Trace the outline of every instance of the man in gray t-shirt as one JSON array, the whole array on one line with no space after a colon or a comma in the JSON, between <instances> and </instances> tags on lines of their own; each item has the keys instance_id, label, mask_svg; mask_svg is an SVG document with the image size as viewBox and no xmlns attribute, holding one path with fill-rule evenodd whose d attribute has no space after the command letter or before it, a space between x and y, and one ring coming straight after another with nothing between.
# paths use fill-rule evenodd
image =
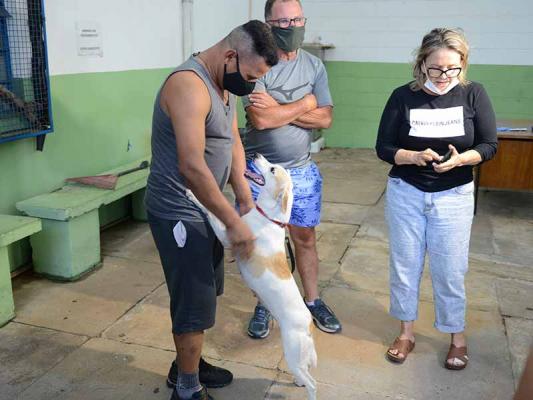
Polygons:
<instances>
[{"instance_id":1,"label":"man in gray t-shirt","mask_svg":"<svg viewBox=\"0 0 533 400\"><path fill-rule=\"evenodd\" d=\"M321 60L300 48L296 53L294 58L289 60L280 58L278 64L271 69L268 74L256 82L254 92L258 92L259 99L254 104L255 96L241 98L247 111L247 124L245 134L245 150L247 155L260 153L273 163L279 164L286 168L295 168L304 166L310 162L311 129L329 126L331 119L331 109L333 105L328 85L327 73ZM320 121L299 121L298 112L274 113L271 108L282 106L293 106L300 101L304 104L308 101L310 110L318 110L322 108L320 112L324 114L325 120ZM267 100L272 104L267 104L263 116L252 107L258 108ZM266 95L272 98L267 99Z\"/></svg>"},{"instance_id":2,"label":"man in gray t-shirt","mask_svg":"<svg viewBox=\"0 0 533 400\"><path fill-rule=\"evenodd\" d=\"M241 98L246 112L247 124L244 136L245 151L248 159L258 152L271 162L285 166L292 177L294 200L289 223L289 231L296 250L296 264L302 280L305 294L304 299L318 328L330 334L341 331L341 325L331 309L318 296L318 260L315 228L320 222L322 178L316 164L311 160L310 151L313 129L327 128L331 125L333 104L328 86L327 72L320 59L299 48L303 41L306 20L299 0L267 0L265 7L265 19L270 26L278 47L279 63L257 82L253 94ZM268 337L271 315L259 302L248 327L248 334L255 339ZM252 184L252 195L256 198L260 188ZM253 163L249 161L246 168L255 172Z\"/></svg>"}]
</instances>

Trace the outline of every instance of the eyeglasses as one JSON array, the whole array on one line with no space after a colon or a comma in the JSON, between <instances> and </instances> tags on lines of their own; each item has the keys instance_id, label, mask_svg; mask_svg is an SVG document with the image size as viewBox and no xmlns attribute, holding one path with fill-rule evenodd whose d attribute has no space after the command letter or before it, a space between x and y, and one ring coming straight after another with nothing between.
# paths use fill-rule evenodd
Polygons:
<instances>
[{"instance_id":1,"label":"eyeglasses","mask_svg":"<svg viewBox=\"0 0 533 400\"><path fill-rule=\"evenodd\" d=\"M291 26L292 23L295 26L305 26L307 19L306 17L298 17L294 18L282 18L275 20L267 20L267 22L276 26L283 28L287 28Z\"/></svg>"},{"instance_id":2,"label":"eyeglasses","mask_svg":"<svg viewBox=\"0 0 533 400\"><path fill-rule=\"evenodd\" d=\"M462 69L461 67L452 68L445 70L443 70L439 68L434 68L430 67L432 68L427 68L427 73L430 77L434 78L438 78L442 76L443 74L447 77L452 78L457 77L461 73Z\"/></svg>"}]
</instances>

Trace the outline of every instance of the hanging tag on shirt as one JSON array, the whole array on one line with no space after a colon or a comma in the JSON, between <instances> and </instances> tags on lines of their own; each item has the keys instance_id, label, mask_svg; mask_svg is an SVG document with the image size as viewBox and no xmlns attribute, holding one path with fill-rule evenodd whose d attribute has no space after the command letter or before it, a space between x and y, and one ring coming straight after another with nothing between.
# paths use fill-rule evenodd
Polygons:
<instances>
[{"instance_id":1,"label":"hanging tag on shirt","mask_svg":"<svg viewBox=\"0 0 533 400\"><path fill-rule=\"evenodd\" d=\"M177 245L181 248L185 246L187 234L186 229L184 225L181 221L178 221L178 222L173 229L173 234L176 241Z\"/></svg>"}]
</instances>

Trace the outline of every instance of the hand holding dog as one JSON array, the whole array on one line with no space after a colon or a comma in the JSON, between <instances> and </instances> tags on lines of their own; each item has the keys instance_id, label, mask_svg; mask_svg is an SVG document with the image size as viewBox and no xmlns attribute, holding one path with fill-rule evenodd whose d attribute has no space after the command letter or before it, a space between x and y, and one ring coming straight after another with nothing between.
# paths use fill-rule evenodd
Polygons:
<instances>
[{"instance_id":1,"label":"hand holding dog","mask_svg":"<svg viewBox=\"0 0 533 400\"><path fill-rule=\"evenodd\" d=\"M253 201L249 201L251 202L239 202L239 214L241 217L245 215L249 212L254 208L255 208L255 205Z\"/></svg>"},{"instance_id":2,"label":"hand holding dog","mask_svg":"<svg viewBox=\"0 0 533 400\"><path fill-rule=\"evenodd\" d=\"M235 256L240 258L244 260L249 259L254 248L254 243L256 238L246 223L240 218L237 218L234 223L226 227L227 231L227 235L231 244L232 251Z\"/></svg>"}]
</instances>

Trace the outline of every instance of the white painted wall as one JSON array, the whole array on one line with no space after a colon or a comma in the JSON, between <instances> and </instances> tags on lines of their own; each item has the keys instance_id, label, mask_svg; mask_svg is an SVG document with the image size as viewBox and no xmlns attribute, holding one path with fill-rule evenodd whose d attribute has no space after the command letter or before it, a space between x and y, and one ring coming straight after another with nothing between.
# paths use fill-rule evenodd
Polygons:
<instances>
[{"instance_id":1,"label":"white painted wall","mask_svg":"<svg viewBox=\"0 0 533 400\"><path fill-rule=\"evenodd\" d=\"M179 65L183 61L182 50L181 0L156 0L149 2L145 0L47 0L45 6L50 70L52 75L77 73L114 71L171 67ZM249 0L193 0L193 23L192 46L193 52L204 50L219 41L235 27L248 21L250 12ZM80 21L96 22L100 24L103 37L103 57L78 56L76 23Z\"/></svg>"},{"instance_id":2,"label":"white painted wall","mask_svg":"<svg viewBox=\"0 0 533 400\"><path fill-rule=\"evenodd\" d=\"M484 64L533 65L533 0L336 0L303 0L305 14L309 19L307 29L306 42L320 37L323 42L333 43L337 48L326 51L326 59L344 61L395 62L411 62L413 51L420 43L424 34L436 27L462 27L471 46L471 63ZM257 16L260 7L254 4L254 12Z\"/></svg>"},{"instance_id":3,"label":"white painted wall","mask_svg":"<svg viewBox=\"0 0 533 400\"><path fill-rule=\"evenodd\" d=\"M337 47L326 52L327 60L385 62L411 62L413 50L420 44L422 36L432 28L439 26L458 26L464 29L472 47L471 63L533 65L533 0L302 0L308 21L306 40L311 41L321 38L322 42L332 43ZM90 72L99 72L172 67L182 62L181 0L156 0L149 2L145 0L46 0L45 5L50 69L52 75ZM226 35L232 28L247 21L250 15L263 21L264 0L194 0L193 13L193 51L204 50ZM76 23L82 21L100 23L103 37L103 56L78 56Z\"/></svg>"},{"instance_id":4,"label":"white painted wall","mask_svg":"<svg viewBox=\"0 0 533 400\"><path fill-rule=\"evenodd\" d=\"M177 66L182 60L181 0L52 0L46 0L45 9L49 62L51 75L159 68ZM78 56L76 23L80 21L96 22L100 24L103 37L103 56Z\"/></svg>"},{"instance_id":5,"label":"white painted wall","mask_svg":"<svg viewBox=\"0 0 533 400\"><path fill-rule=\"evenodd\" d=\"M249 0L194 0L193 15L193 46L194 52L204 50L208 48L223 38L234 28L245 23L249 20Z\"/></svg>"}]
</instances>

